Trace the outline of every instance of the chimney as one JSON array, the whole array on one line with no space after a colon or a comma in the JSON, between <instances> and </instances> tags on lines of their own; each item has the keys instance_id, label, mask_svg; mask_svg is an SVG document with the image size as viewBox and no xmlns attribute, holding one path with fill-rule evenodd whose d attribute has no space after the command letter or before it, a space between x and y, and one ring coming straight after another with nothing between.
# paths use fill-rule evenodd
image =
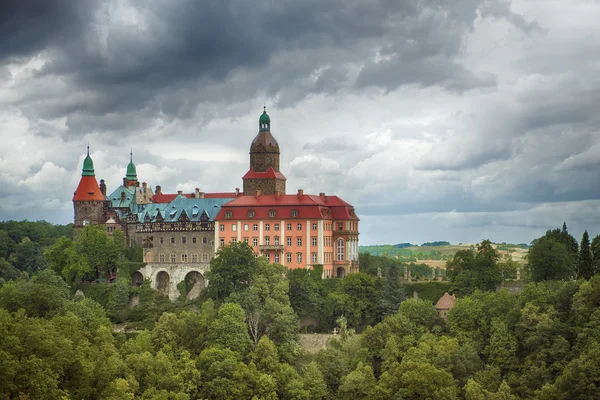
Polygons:
<instances>
[{"instance_id":1,"label":"chimney","mask_svg":"<svg viewBox=\"0 0 600 400\"><path fill-rule=\"evenodd\" d=\"M144 182L142 184L143 189L146 190L147 186L147 184L148 183Z\"/></svg>"},{"instance_id":2,"label":"chimney","mask_svg":"<svg viewBox=\"0 0 600 400\"><path fill-rule=\"evenodd\" d=\"M161 185L160 187L160 185L157 185L155 189L155 194L158 195L162 195Z\"/></svg>"},{"instance_id":3,"label":"chimney","mask_svg":"<svg viewBox=\"0 0 600 400\"><path fill-rule=\"evenodd\" d=\"M199 192L198 194L198 198L203 198L205 197L205 193L203 192Z\"/></svg>"},{"instance_id":4,"label":"chimney","mask_svg":"<svg viewBox=\"0 0 600 400\"><path fill-rule=\"evenodd\" d=\"M255 197L256 198L257 198L261 195L261 191L260 190L256 190Z\"/></svg>"},{"instance_id":5,"label":"chimney","mask_svg":"<svg viewBox=\"0 0 600 400\"><path fill-rule=\"evenodd\" d=\"M298 189L297 197L300 199L304 195L303 190L304 189Z\"/></svg>"},{"instance_id":6,"label":"chimney","mask_svg":"<svg viewBox=\"0 0 600 400\"><path fill-rule=\"evenodd\" d=\"M237 196L235 197L240 196L240 189L238 188L235 189L236 195Z\"/></svg>"},{"instance_id":7,"label":"chimney","mask_svg":"<svg viewBox=\"0 0 600 400\"><path fill-rule=\"evenodd\" d=\"M195 188L195 190L194 197L196 198L200 198L200 192L199 188Z\"/></svg>"},{"instance_id":8,"label":"chimney","mask_svg":"<svg viewBox=\"0 0 600 400\"><path fill-rule=\"evenodd\" d=\"M121 193L121 200L122 202L125 201L126 197L126 193L124 191L122 192Z\"/></svg>"},{"instance_id":9,"label":"chimney","mask_svg":"<svg viewBox=\"0 0 600 400\"><path fill-rule=\"evenodd\" d=\"M327 204L327 198L325 194L326 193L321 192L320 194L319 192L319 195L323 202Z\"/></svg>"},{"instance_id":10,"label":"chimney","mask_svg":"<svg viewBox=\"0 0 600 400\"><path fill-rule=\"evenodd\" d=\"M124 176L123 181L122 187L123 185L123 187L127 187L127 180Z\"/></svg>"},{"instance_id":11,"label":"chimney","mask_svg":"<svg viewBox=\"0 0 600 400\"><path fill-rule=\"evenodd\" d=\"M182 195L182 190L178 190L177 193L178 195Z\"/></svg>"},{"instance_id":12,"label":"chimney","mask_svg":"<svg viewBox=\"0 0 600 400\"><path fill-rule=\"evenodd\" d=\"M104 179L101 179L100 182L99 187L101 192L103 196L106 196L106 192L107 190L106 185Z\"/></svg>"},{"instance_id":13,"label":"chimney","mask_svg":"<svg viewBox=\"0 0 600 400\"><path fill-rule=\"evenodd\" d=\"M280 196L280 192L278 191L276 191L275 196L276 200L279 200Z\"/></svg>"}]
</instances>

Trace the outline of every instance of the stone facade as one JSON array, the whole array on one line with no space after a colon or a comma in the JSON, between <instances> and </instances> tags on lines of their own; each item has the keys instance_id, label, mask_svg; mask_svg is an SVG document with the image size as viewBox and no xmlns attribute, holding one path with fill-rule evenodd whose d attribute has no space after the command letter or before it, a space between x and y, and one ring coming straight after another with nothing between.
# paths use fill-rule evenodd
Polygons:
<instances>
[{"instance_id":1,"label":"stone facade","mask_svg":"<svg viewBox=\"0 0 600 400\"><path fill-rule=\"evenodd\" d=\"M102 224L106 221L105 216L105 211L104 202L92 201L74 201L74 224L75 228L81 228L86 225L97 225Z\"/></svg>"},{"instance_id":2,"label":"stone facade","mask_svg":"<svg viewBox=\"0 0 600 400\"><path fill-rule=\"evenodd\" d=\"M244 194L253 195L259 192L266 195L278 193L285 193L286 187L286 181L283 179L244 179L243 186L243 190Z\"/></svg>"},{"instance_id":3,"label":"stone facade","mask_svg":"<svg viewBox=\"0 0 600 400\"><path fill-rule=\"evenodd\" d=\"M176 299L181 295L177 287L182 281L190 282L192 287L188 289L188 298L192 298L198 295L199 291L206 287L208 282L204 276L209 269L209 265L202 265L189 263L185 264L157 264L151 263L136 272L136 274L140 274L142 279L149 279L152 283L153 288L168 296L172 300Z\"/></svg>"}]
</instances>

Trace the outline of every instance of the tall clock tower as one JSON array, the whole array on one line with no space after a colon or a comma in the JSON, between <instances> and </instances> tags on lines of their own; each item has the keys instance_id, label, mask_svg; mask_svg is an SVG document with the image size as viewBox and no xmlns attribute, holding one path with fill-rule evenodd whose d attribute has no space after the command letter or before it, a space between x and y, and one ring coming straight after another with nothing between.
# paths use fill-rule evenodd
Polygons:
<instances>
[{"instance_id":1,"label":"tall clock tower","mask_svg":"<svg viewBox=\"0 0 600 400\"><path fill-rule=\"evenodd\" d=\"M286 188L286 178L280 171L280 151L278 143L271 133L270 128L270 118L265 109L259 119L259 132L252 142L250 149L250 170L243 176L243 189L244 195L255 195L259 190L261 194L285 194Z\"/></svg>"}]
</instances>

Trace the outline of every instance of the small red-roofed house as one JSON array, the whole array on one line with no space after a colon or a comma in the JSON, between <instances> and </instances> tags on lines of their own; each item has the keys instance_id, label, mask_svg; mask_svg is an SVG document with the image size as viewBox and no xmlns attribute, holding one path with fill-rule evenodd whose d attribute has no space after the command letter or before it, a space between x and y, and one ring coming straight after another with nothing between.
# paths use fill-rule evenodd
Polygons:
<instances>
[{"instance_id":1,"label":"small red-roofed house","mask_svg":"<svg viewBox=\"0 0 600 400\"><path fill-rule=\"evenodd\" d=\"M447 313L454 307L455 303L455 295L453 294L451 295L446 292L437 302L435 307L437 312L439 316L445 320L447 320Z\"/></svg>"}]
</instances>

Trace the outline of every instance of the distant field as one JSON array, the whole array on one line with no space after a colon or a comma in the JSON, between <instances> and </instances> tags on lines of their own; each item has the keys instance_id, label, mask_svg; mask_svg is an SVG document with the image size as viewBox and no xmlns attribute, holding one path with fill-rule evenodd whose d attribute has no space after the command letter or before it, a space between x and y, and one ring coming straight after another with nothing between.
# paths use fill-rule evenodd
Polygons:
<instances>
[{"instance_id":1,"label":"distant field","mask_svg":"<svg viewBox=\"0 0 600 400\"><path fill-rule=\"evenodd\" d=\"M473 243L469 243L454 245L428 246L421 246L406 244L392 245L359 246L359 252L363 253L368 252L374 255L385 256L398 259L407 262L412 262L425 264L431 267L436 267L445 268L447 260L451 259L458 250L467 250L472 248L476 248L477 244ZM493 244L501 255L511 254L512 260L522 264L526 263L525 257L529 250L522 245L501 243L503 244Z\"/></svg>"}]
</instances>

